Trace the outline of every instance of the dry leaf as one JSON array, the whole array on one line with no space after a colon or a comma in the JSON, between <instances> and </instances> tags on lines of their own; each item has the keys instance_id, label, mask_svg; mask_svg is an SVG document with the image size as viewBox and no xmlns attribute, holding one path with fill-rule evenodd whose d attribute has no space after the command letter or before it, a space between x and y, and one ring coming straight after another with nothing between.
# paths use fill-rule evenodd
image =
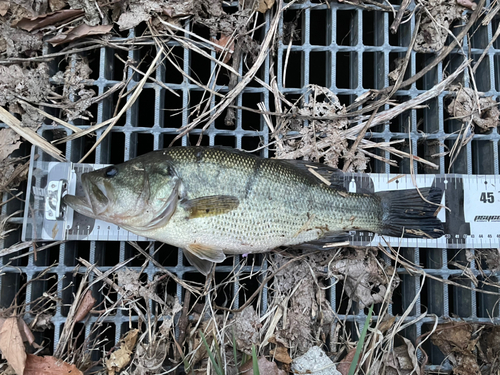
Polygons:
<instances>
[{"instance_id":1,"label":"dry leaf","mask_svg":"<svg viewBox=\"0 0 500 375\"><path fill-rule=\"evenodd\" d=\"M110 354L110 357L106 361L106 367L109 375L113 375L120 372L124 367L128 365L131 359L131 355L137 341L139 330L135 329L128 332L125 337L121 341L120 348L116 351Z\"/></svg>"},{"instance_id":2,"label":"dry leaf","mask_svg":"<svg viewBox=\"0 0 500 375\"><path fill-rule=\"evenodd\" d=\"M18 321L18 325L23 341L23 342L27 342L31 345L33 345L35 340L35 338L33 334L28 326L24 320L20 318Z\"/></svg>"},{"instance_id":3,"label":"dry leaf","mask_svg":"<svg viewBox=\"0 0 500 375\"><path fill-rule=\"evenodd\" d=\"M356 350L356 348L352 348L348 353L341 361L337 366L337 370L343 375L347 375L349 372L350 367L352 362L353 361Z\"/></svg>"},{"instance_id":4,"label":"dry leaf","mask_svg":"<svg viewBox=\"0 0 500 375\"><path fill-rule=\"evenodd\" d=\"M112 25L107 25L89 26L85 24L82 24L78 26L69 30L64 33L54 36L46 41L50 43L54 46L56 46L64 43L68 43L75 40L88 36L95 35L100 35L109 33L113 27Z\"/></svg>"},{"instance_id":5,"label":"dry leaf","mask_svg":"<svg viewBox=\"0 0 500 375\"><path fill-rule=\"evenodd\" d=\"M23 375L84 375L75 365L67 363L52 356L47 356L43 357L30 354L28 354L26 363L26 367Z\"/></svg>"},{"instance_id":6,"label":"dry leaf","mask_svg":"<svg viewBox=\"0 0 500 375\"><path fill-rule=\"evenodd\" d=\"M16 23L11 26L16 27L29 31L53 25L64 22L67 22L84 14L84 11L80 9L66 9L46 14L31 18L25 17Z\"/></svg>"},{"instance_id":7,"label":"dry leaf","mask_svg":"<svg viewBox=\"0 0 500 375\"><path fill-rule=\"evenodd\" d=\"M0 130L0 161L5 160L11 153L19 148L21 144L20 136L15 132L11 129L5 128Z\"/></svg>"},{"instance_id":8,"label":"dry leaf","mask_svg":"<svg viewBox=\"0 0 500 375\"><path fill-rule=\"evenodd\" d=\"M271 355L273 355L275 359L283 363L287 364L291 364L293 361L291 357L289 356L288 349L282 345L278 345L275 350L271 350Z\"/></svg>"},{"instance_id":9,"label":"dry leaf","mask_svg":"<svg viewBox=\"0 0 500 375\"><path fill-rule=\"evenodd\" d=\"M258 357L258 366L260 374L273 375L286 375L286 372L284 370L280 370L275 362L268 361L264 356ZM240 367L239 371L246 375L254 375L253 368L253 359L247 361L244 365Z\"/></svg>"},{"instance_id":10,"label":"dry leaf","mask_svg":"<svg viewBox=\"0 0 500 375\"><path fill-rule=\"evenodd\" d=\"M378 328L382 333L384 333L391 328L396 320L396 316L392 316L386 319L381 322Z\"/></svg>"},{"instance_id":11,"label":"dry leaf","mask_svg":"<svg viewBox=\"0 0 500 375\"><path fill-rule=\"evenodd\" d=\"M484 131L487 131L500 125L499 117L500 115L500 111L498 108L498 104L493 97L484 97L484 94L479 94L479 99L476 98L477 93L472 89L464 87L455 86L450 88L450 91L456 92L456 94L449 94L452 99L447 108L448 113L464 123L472 122Z\"/></svg>"},{"instance_id":12,"label":"dry leaf","mask_svg":"<svg viewBox=\"0 0 500 375\"><path fill-rule=\"evenodd\" d=\"M219 53L225 53L225 56L223 62L226 63L231 59L232 55L234 52L234 40L235 39L230 36L223 34L222 34L220 38L221 39L211 38L212 42L218 45L223 48L216 48L216 52Z\"/></svg>"},{"instance_id":13,"label":"dry leaf","mask_svg":"<svg viewBox=\"0 0 500 375\"><path fill-rule=\"evenodd\" d=\"M464 322L452 322L439 325L437 330L431 335L431 342L439 348L449 359L453 366L454 375L480 375L480 365L478 364L475 352L476 350L477 338L474 338L474 333L478 331L474 325Z\"/></svg>"},{"instance_id":14,"label":"dry leaf","mask_svg":"<svg viewBox=\"0 0 500 375\"><path fill-rule=\"evenodd\" d=\"M78 308L78 309L75 314L74 319L76 322L83 320L91 310L96 302L96 300L92 295L92 294L91 290L88 290Z\"/></svg>"},{"instance_id":15,"label":"dry leaf","mask_svg":"<svg viewBox=\"0 0 500 375\"><path fill-rule=\"evenodd\" d=\"M8 11L10 8L10 1L6 0L1 0L0 3L0 16L5 16L5 15Z\"/></svg>"},{"instance_id":16,"label":"dry leaf","mask_svg":"<svg viewBox=\"0 0 500 375\"><path fill-rule=\"evenodd\" d=\"M63 9L66 5L66 2L63 0L49 0L48 2L51 10L53 12Z\"/></svg>"},{"instance_id":17,"label":"dry leaf","mask_svg":"<svg viewBox=\"0 0 500 375\"><path fill-rule=\"evenodd\" d=\"M275 2L275 0L259 0L258 3L257 8L256 10L261 13L265 13L267 10L271 9Z\"/></svg>"},{"instance_id":18,"label":"dry leaf","mask_svg":"<svg viewBox=\"0 0 500 375\"><path fill-rule=\"evenodd\" d=\"M23 375L26 363L26 354L24 345L18 325L18 321L16 317L12 317L7 319L6 319L0 329L0 349L2 352L3 356L14 369L18 375Z\"/></svg>"}]
</instances>

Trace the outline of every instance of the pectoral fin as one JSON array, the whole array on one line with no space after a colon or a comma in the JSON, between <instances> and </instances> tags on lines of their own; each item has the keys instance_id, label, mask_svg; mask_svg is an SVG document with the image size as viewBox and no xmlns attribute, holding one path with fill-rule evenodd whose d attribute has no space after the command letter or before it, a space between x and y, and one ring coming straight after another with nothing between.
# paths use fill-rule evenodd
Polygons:
<instances>
[{"instance_id":1,"label":"pectoral fin","mask_svg":"<svg viewBox=\"0 0 500 375\"><path fill-rule=\"evenodd\" d=\"M209 273L213 263L219 263L225 260L226 257L222 250L214 248L198 243L194 243L187 246L184 250L184 254L190 263L199 270L202 274L206 275Z\"/></svg>"},{"instance_id":2,"label":"pectoral fin","mask_svg":"<svg viewBox=\"0 0 500 375\"><path fill-rule=\"evenodd\" d=\"M226 195L215 195L213 196L202 197L189 200L183 203L184 207L189 214L188 219L207 217L219 215L229 212L235 209L239 206L239 202L238 197Z\"/></svg>"}]
</instances>

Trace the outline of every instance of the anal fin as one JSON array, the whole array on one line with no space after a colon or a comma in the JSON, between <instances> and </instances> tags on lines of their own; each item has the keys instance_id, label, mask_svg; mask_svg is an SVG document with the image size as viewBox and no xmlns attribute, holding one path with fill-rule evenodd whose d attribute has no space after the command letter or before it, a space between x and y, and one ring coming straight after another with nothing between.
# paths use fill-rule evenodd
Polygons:
<instances>
[{"instance_id":1,"label":"anal fin","mask_svg":"<svg viewBox=\"0 0 500 375\"><path fill-rule=\"evenodd\" d=\"M199 272L206 276L210 272L212 267L215 263L207 260L201 259L194 255L190 252L184 248L183 253L185 257L186 257L190 264L194 266Z\"/></svg>"},{"instance_id":2,"label":"anal fin","mask_svg":"<svg viewBox=\"0 0 500 375\"><path fill-rule=\"evenodd\" d=\"M293 248L311 250L327 250L331 248L337 247L348 246L350 245L350 237L348 232L340 232L336 233L328 233L323 237L316 240L311 241L304 243L292 246Z\"/></svg>"},{"instance_id":3,"label":"anal fin","mask_svg":"<svg viewBox=\"0 0 500 375\"><path fill-rule=\"evenodd\" d=\"M193 243L184 248L184 254L190 263L199 270L202 274L207 275L210 271L211 268L214 263L219 263L225 260L226 257L222 250L198 243Z\"/></svg>"}]
</instances>

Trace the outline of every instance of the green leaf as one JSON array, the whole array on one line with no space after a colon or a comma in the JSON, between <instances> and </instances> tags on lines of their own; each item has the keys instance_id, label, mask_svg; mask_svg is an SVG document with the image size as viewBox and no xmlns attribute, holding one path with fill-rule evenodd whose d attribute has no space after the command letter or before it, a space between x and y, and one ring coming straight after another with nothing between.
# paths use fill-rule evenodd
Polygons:
<instances>
[{"instance_id":1,"label":"green leaf","mask_svg":"<svg viewBox=\"0 0 500 375\"><path fill-rule=\"evenodd\" d=\"M202 331L200 331L200 335L208 353L210 359L214 367L214 369L217 374L218 375L223 375L222 369L220 367L217 363L211 350Z\"/></svg>"},{"instance_id":2,"label":"green leaf","mask_svg":"<svg viewBox=\"0 0 500 375\"><path fill-rule=\"evenodd\" d=\"M354 375L358 364L359 359L364 343L364 342L369 325L372 316L373 310L373 305L369 308L369 312L366 318L364 326L356 348L356 351L350 366L348 375Z\"/></svg>"},{"instance_id":3,"label":"green leaf","mask_svg":"<svg viewBox=\"0 0 500 375\"><path fill-rule=\"evenodd\" d=\"M252 344L252 352L253 370L253 374L256 375L260 375L259 367L258 364L258 360L256 352L255 345Z\"/></svg>"}]
</instances>

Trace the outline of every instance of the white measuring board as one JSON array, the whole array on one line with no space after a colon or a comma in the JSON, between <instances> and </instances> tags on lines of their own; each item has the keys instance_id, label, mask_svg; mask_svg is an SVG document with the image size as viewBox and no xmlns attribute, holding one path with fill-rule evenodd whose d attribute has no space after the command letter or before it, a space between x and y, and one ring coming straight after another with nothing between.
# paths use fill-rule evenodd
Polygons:
<instances>
[{"instance_id":1,"label":"white measuring board","mask_svg":"<svg viewBox=\"0 0 500 375\"><path fill-rule=\"evenodd\" d=\"M448 208L439 210L438 218L444 223L445 234L438 239L382 237L373 233L361 231L353 231L349 233L350 243L355 246L376 246L388 242L394 247L452 248L500 248L500 175L418 175L372 174L346 174L343 181L345 188L351 192L371 192L429 187L434 186L440 187L444 192L442 203ZM39 161L31 162L29 176L29 185L22 236L24 241L75 240L110 241L144 241L148 239L129 232L113 224L86 217L61 204L61 197L64 192L83 196L80 181L81 174L108 166L104 164L82 164Z\"/></svg>"}]
</instances>

